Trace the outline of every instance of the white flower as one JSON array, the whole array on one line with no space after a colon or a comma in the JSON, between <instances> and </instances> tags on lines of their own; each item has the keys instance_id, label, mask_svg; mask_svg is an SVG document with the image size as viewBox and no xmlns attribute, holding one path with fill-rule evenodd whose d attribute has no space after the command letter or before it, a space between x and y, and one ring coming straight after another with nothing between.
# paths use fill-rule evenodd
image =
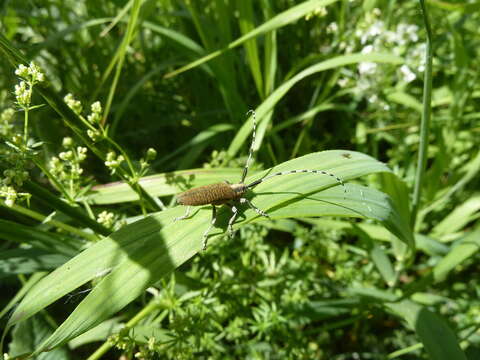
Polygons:
<instances>
[{"instance_id":1,"label":"white flower","mask_svg":"<svg viewBox=\"0 0 480 360\"><path fill-rule=\"evenodd\" d=\"M400 72L401 72L403 76L403 80L408 83L416 79L416 76L414 72L405 64L400 67Z\"/></svg>"},{"instance_id":2,"label":"white flower","mask_svg":"<svg viewBox=\"0 0 480 360\"><path fill-rule=\"evenodd\" d=\"M374 48L373 49L373 45L368 45L364 47L363 47L361 51L362 54L367 54L372 53Z\"/></svg>"},{"instance_id":3,"label":"white flower","mask_svg":"<svg viewBox=\"0 0 480 360\"><path fill-rule=\"evenodd\" d=\"M347 86L349 82L349 79L347 78L340 78L337 82L338 85L343 88Z\"/></svg>"},{"instance_id":4,"label":"white flower","mask_svg":"<svg viewBox=\"0 0 480 360\"><path fill-rule=\"evenodd\" d=\"M102 107L100 102L98 101L94 102L91 106L91 111L94 113L101 113L102 111Z\"/></svg>"},{"instance_id":5,"label":"white flower","mask_svg":"<svg viewBox=\"0 0 480 360\"><path fill-rule=\"evenodd\" d=\"M358 69L359 73L363 75L376 73L375 72L376 68L377 68L377 64L372 62L361 62L360 64L359 62Z\"/></svg>"},{"instance_id":6,"label":"white flower","mask_svg":"<svg viewBox=\"0 0 480 360\"><path fill-rule=\"evenodd\" d=\"M335 22L333 22L329 24L326 29L327 33L334 33L338 31L338 24Z\"/></svg>"},{"instance_id":7,"label":"white flower","mask_svg":"<svg viewBox=\"0 0 480 360\"><path fill-rule=\"evenodd\" d=\"M77 115L81 113L82 109L82 105L81 105L80 101L76 100L71 93L68 93L64 98L64 100L68 107L72 109Z\"/></svg>"},{"instance_id":8,"label":"white flower","mask_svg":"<svg viewBox=\"0 0 480 360\"><path fill-rule=\"evenodd\" d=\"M70 147L72 145L73 141L74 140L70 137L64 137L62 141L62 146L66 148Z\"/></svg>"},{"instance_id":9,"label":"white flower","mask_svg":"<svg viewBox=\"0 0 480 360\"><path fill-rule=\"evenodd\" d=\"M22 64L21 63L15 71L15 74L23 78L26 78L28 75L28 68L24 65Z\"/></svg>"}]
</instances>

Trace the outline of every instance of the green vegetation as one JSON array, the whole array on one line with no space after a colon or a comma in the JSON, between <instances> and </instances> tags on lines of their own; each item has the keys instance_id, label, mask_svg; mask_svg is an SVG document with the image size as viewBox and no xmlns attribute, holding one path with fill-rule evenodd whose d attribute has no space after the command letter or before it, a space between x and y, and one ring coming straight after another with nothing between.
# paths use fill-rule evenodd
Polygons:
<instances>
[{"instance_id":1,"label":"green vegetation","mask_svg":"<svg viewBox=\"0 0 480 360\"><path fill-rule=\"evenodd\" d=\"M479 4L471 2L410 1L282 0L201 0L59 1L7 1L1 5L0 118L0 275L2 279L0 305L3 358L68 359L400 359L480 359L480 268L479 183L480 159ZM254 121L247 110L256 110L257 124L254 161L245 182L251 182L278 171L312 169L328 171L343 180L345 188L331 175L297 174L274 177L258 185L247 195L254 205L270 214L269 220L241 204L233 240L226 232L231 209L219 207L217 223L210 233L207 251L202 251L202 235L210 223L211 206L195 207L191 218L174 222L186 209L175 204L175 194L196 186L225 181L238 182L248 155Z\"/></svg>"}]
</instances>

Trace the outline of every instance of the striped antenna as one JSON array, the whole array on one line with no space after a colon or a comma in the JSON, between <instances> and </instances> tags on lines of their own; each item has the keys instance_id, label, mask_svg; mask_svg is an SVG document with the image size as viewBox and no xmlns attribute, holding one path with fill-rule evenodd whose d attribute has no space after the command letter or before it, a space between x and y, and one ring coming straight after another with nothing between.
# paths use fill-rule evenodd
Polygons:
<instances>
[{"instance_id":1,"label":"striped antenna","mask_svg":"<svg viewBox=\"0 0 480 360\"><path fill-rule=\"evenodd\" d=\"M247 112L247 116L252 115L253 119L253 123L252 142L250 148L249 153L245 167L244 166L242 177L240 183L243 183L247 175L250 162L252 158L254 147L256 132L256 114L254 110L250 110Z\"/></svg>"},{"instance_id":2,"label":"striped antenna","mask_svg":"<svg viewBox=\"0 0 480 360\"><path fill-rule=\"evenodd\" d=\"M301 170L294 170L275 173L266 177L262 179L257 180L245 186L248 188L252 188L268 179L272 178L272 177L291 174L300 173L312 173L316 174L327 175L334 178L339 184L343 186L345 196L347 191L344 182L337 176L331 173L321 170L314 170L305 169Z\"/></svg>"}]
</instances>

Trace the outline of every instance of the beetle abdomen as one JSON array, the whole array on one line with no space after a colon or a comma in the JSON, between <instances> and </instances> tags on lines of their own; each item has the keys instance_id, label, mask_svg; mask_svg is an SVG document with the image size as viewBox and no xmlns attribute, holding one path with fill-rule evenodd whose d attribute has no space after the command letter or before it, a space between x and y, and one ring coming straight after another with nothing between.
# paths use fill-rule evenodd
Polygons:
<instances>
[{"instance_id":1,"label":"beetle abdomen","mask_svg":"<svg viewBox=\"0 0 480 360\"><path fill-rule=\"evenodd\" d=\"M223 204L238 197L238 194L232 189L231 185L224 183L218 183L198 187L191 189L177 195L177 203L184 205L190 205L194 206L211 204L216 205Z\"/></svg>"}]
</instances>

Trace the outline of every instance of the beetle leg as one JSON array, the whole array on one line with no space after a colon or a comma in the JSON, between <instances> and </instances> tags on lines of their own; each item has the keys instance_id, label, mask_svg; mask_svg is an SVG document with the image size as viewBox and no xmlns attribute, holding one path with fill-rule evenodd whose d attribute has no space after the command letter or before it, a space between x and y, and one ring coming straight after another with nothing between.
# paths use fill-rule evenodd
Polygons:
<instances>
[{"instance_id":1,"label":"beetle leg","mask_svg":"<svg viewBox=\"0 0 480 360\"><path fill-rule=\"evenodd\" d=\"M231 209L233 213L233 214L228 223L228 230L230 238L233 238L234 234L233 229L233 224L235 220L238 213L238 209L233 205L232 204Z\"/></svg>"},{"instance_id":2,"label":"beetle leg","mask_svg":"<svg viewBox=\"0 0 480 360\"><path fill-rule=\"evenodd\" d=\"M262 216L269 218L269 215L252 204L248 199L244 198L241 198L239 199L240 203L247 203L249 206L251 208L257 213Z\"/></svg>"},{"instance_id":3,"label":"beetle leg","mask_svg":"<svg viewBox=\"0 0 480 360\"><path fill-rule=\"evenodd\" d=\"M183 216L175 218L174 221L174 222L188 218L190 215L190 211L191 207L189 206L187 206L186 212Z\"/></svg>"},{"instance_id":4,"label":"beetle leg","mask_svg":"<svg viewBox=\"0 0 480 360\"><path fill-rule=\"evenodd\" d=\"M212 205L212 217L211 222L209 226L203 235L203 241L202 250L206 250L207 244L207 240L208 234L211 229L215 223L216 221L216 209L214 205Z\"/></svg>"}]
</instances>

